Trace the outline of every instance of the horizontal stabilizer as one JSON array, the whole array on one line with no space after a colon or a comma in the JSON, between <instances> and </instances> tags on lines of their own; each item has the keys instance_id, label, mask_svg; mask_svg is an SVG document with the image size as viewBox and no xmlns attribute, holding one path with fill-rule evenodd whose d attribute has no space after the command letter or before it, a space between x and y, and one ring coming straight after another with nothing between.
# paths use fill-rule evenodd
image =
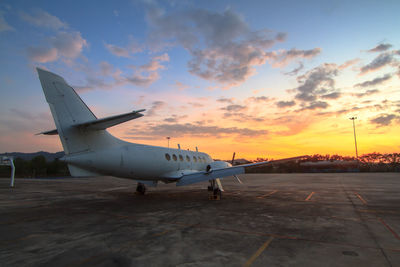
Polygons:
<instances>
[{"instance_id":1,"label":"horizontal stabilizer","mask_svg":"<svg viewBox=\"0 0 400 267\"><path fill-rule=\"evenodd\" d=\"M145 111L145 109L141 109L141 110L131 112L123 114L107 117L105 118L92 120L87 122L73 125L75 127L83 128L91 130L102 130L125 122L131 120L144 116L144 115L139 112L141 112Z\"/></svg>"},{"instance_id":2,"label":"horizontal stabilizer","mask_svg":"<svg viewBox=\"0 0 400 267\"><path fill-rule=\"evenodd\" d=\"M120 124L125 122L131 120L144 116L144 115L139 112L141 112L145 111L145 109L141 109L141 110L131 112L123 114L107 117L105 118L92 120L87 122L73 125L71 126L76 127L83 128L91 130L101 130ZM37 135L41 135L39 134L48 135L55 135L59 134L57 129L53 129L53 130L46 131L35 134Z\"/></svg>"}]
</instances>

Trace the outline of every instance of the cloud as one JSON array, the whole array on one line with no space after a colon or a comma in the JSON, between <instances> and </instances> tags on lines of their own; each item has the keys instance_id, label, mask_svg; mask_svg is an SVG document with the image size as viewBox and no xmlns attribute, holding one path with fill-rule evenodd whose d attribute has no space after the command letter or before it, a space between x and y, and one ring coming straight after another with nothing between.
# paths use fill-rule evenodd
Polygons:
<instances>
[{"instance_id":1,"label":"cloud","mask_svg":"<svg viewBox=\"0 0 400 267\"><path fill-rule=\"evenodd\" d=\"M66 59L67 60L74 59L80 55L83 49L83 48L87 46L87 40L83 39L80 33L74 31L70 32L60 31L54 36L50 37L47 41L47 46L29 47L27 48L27 52L30 59L34 61L43 63L50 62L54 61L60 58Z\"/></svg>"},{"instance_id":2,"label":"cloud","mask_svg":"<svg viewBox=\"0 0 400 267\"><path fill-rule=\"evenodd\" d=\"M87 46L87 41L81 37L81 36L80 32L69 32L61 31L55 36L51 38L51 41L53 45L57 50L59 54L60 55L66 58L75 58L82 52L83 48Z\"/></svg>"},{"instance_id":3,"label":"cloud","mask_svg":"<svg viewBox=\"0 0 400 267\"><path fill-rule=\"evenodd\" d=\"M355 95L358 97L362 97L367 96L381 92L377 89L371 89L373 90L368 90L362 93L356 93Z\"/></svg>"},{"instance_id":4,"label":"cloud","mask_svg":"<svg viewBox=\"0 0 400 267\"><path fill-rule=\"evenodd\" d=\"M189 88L190 88L190 86L182 83L183 82L176 81L175 83L175 87L176 86L178 90L183 91Z\"/></svg>"},{"instance_id":5,"label":"cloud","mask_svg":"<svg viewBox=\"0 0 400 267\"><path fill-rule=\"evenodd\" d=\"M231 98L220 98L216 100L218 101L216 102L227 103L233 104L233 100L235 99Z\"/></svg>"},{"instance_id":6,"label":"cloud","mask_svg":"<svg viewBox=\"0 0 400 267\"><path fill-rule=\"evenodd\" d=\"M82 86L75 86L75 88L81 92L96 89L112 89L113 87L120 86L127 84L132 84L136 86L141 86L146 87L158 80L160 77L158 71L166 68L160 62L160 60L167 61L169 58L167 54L153 57L149 63L139 66L129 66L132 70L130 74L122 72L120 69L115 69L114 66L109 63L104 61L100 63L97 71L92 68L84 68L81 70L86 76L86 84Z\"/></svg>"},{"instance_id":7,"label":"cloud","mask_svg":"<svg viewBox=\"0 0 400 267\"><path fill-rule=\"evenodd\" d=\"M229 105L223 108L220 109L225 110L229 112L237 112L242 111L246 109L246 107L241 105L236 104L233 104Z\"/></svg>"},{"instance_id":8,"label":"cloud","mask_svg":"<svg viewBox=\"0 0 400 267\"><path fill-rule=\"evenodd\" d=\"M36 62L44 63L49 62L51 62L57 60L58 56L58 52L56 48L52 47L48 48L49 47L28 47L27 49L27 53L30 59Z\"/></svg>"},{"instance_id":9,"label":"cloud","mask_svg":"<svg viewBox=\"0 0 400 267\"><path fill-rule=\"evenodd\" d=\"M100 72L101 76L107 76L111 75L113 70L113 66L109 63L105 61L101 61L99 67L100 65Z\"/></svg>"},{"instance_id":10,"label":"cloud","mask_svg":"<svg viewBox=\"0 0 400 267\"><path fill-rule=\"evenodd\" d=\"M297 104L296 103L296 102L292 100L293 101L279 101L275 103L278 108L282 108L291 107Z\"/></svg>"},{"instance_id":11,"label":"cloud","mask_svg":"<svg viewBox=\"0 0 400 267\"><path fill-rule=\"evenodd\" d=\"M159 75L157 72L153 72L146 75L138 73L136 73L130 76L125 77L125 81L126 81L133 84L137 86L142 86L146 87L158 80L160 76Z\"/></svg>"},{"instance_id":12,"label":"cloud","mask_svg":"<svg viewBox=\"0 0 400 267\"><path fill-rule=\"evenodd\" d=\"M43 27L52 29L56 30L64 28L64 29L68 28L68 25L64 22L63 22L57 17L52 15L41 9L37 8L33 9L31 14L28 14L22 11L19 14L21 18L22 19L37 27Z\"/></svg>"},{"instance_id":13,"label":"cloud","mask_svg":"<svg viewBox=\"0 0 400 267\"><path fill-rule=\"evenodd\" d=\"M330 106L329 105L327 102L321 101L314 101L316 102L312 102L307 106L303 107L302 110L310 110L321 109L325 109Z\"/></svg>"},{"instance_id":14,"label":"cloud","mask_svg":"<svg viewBox=\"0 0 400 267\"><path fill-rule=\"evenodd\" d=\"M338 75L338 69L336 64L325 63L309 71L303 75L298 77L297 79L300 84L294 91L298 91L295 98L302 101L314 101L321 95L326 95L329 91L334 94L335 87L335 82L333 78Z\"/></svg>"},{"instance_id":15,"label":"cloud","mask_svg":"<svg viewBox=\"0 0 400 267\"><path fill-rule=\"evenodd\" d=\"M284 73L284 75L294 76L298 74L304 67L304 64L302 62L298 62L299 66L292 70L292 71Z\"/></svg>"},{"instance_id":16,"label":"cloud","mask_svg":"<svg viewBox=\"0 0 400 267\"><path fill-rule=\"evenodd\" d=\"M216 138L220 138L233 135L246 138L267 135L269 131L265 130L256 130L247 128L229 127L209 126L198 124L188 123L180 124L176 123L174 124L166 124L150 125L145 129L147 130L139 131L136 129L128 132L127 134L136 136L140 135L147 136L153 136L154 138L158 138L168 136L174 136L175 138L185 136L211 137Z\"/></svg>"},{"instance_id":17,"label":"cloud","mask_svg":"<svg viewBox=\"0 0 400 267\"><path fill-rule=\"evenodd\" d=\"M196 102L188 102L187 104L191 106L193 108L197 108L204 107L204 105L200 103Z\"/></svg>"},{"instance_id":18,"label":"cloud","mask_svg":"<svg viewBox=\"0 0 400 267\"><path fill-rule=\"evenodd\" d=\"M263 103L272 101L273 100L269 97L263 96L260 96L256 97L250 97L245 100L247 102L259 103Z\"/></svg>"},{"instance_id":19,"label":"cloud","mask_svg":"<svg viewBox=\"0 0 400 267\"><path fill-rule=\"evenodd\" d=\"M322 99L337 99L341 97L341 93L339 92L331 92L333 93L326 94L321 96Z\"/></svg>"},{"instance_id":20,"label":"cloud","mask_svg":"<svg viewBox=\"0 0 400 267\"><path fill-rule=\"evenodd\" d=\"M161 45L168 46L181 45L189 52L192 58L187 62L188 66L189 72L204 79L217 82L223 84L227 87L239 85L245 81L256 72L254 67L265 64L268 57L265 51L277 42L281 42L285 40L286 33L275 33L272 31L264 29L256 31L252 31L242 17L238 14L229 9L221 13L214 12L202 9L195 9L180 11L167 15L158 7L153 2L148 4L147 17L151 26L151 32L149 36L150 43L153 49L159 49Z\"/></svg>"},{"instance_id":21,"label":"cloud","mask_svg":"<svg viewBox=\"0 0 400 267\"><path fill-rule=\"evenodd\" d=\"M380 44L373 48L367 51L370 52L381 52L386 51L392 47L392 45L387 43L388 44L382 43L384 44Z\"/></svg>"},{"instance_id":22,"label":"cloud","mask_svg":"<svg viewBox=\"0 0 400 267\"><path fill-rule=\"evenodd\" d=\"M173 114L171 117L167 118L164 119L165 122L172 123L179 123L177 122L188 117L187 115L177 116L179 115Z\"/></svg>"},{"instance_id":23,"label":"cloud","mask_svg":"<svg viewBox=\"0 0 400 267\"><path fill-rule=\"evenodd\" d=\"M123 47L112 44L106 43L104 43L104 45L109 52L114 55L118 57L121 57L130 58L131 56L132 55L143 51L143 48L138 44L137 43L132 36L129 36L130 42L127 46L128 47Z\"/></svg>"},{"instance_id":24,"label":"cloud","mask_svg":"<svg viewBox=\"0 0 400 267\"><path fill-rule=\"evenodd\" d=\"M373 61L368 64L364 66L360 69L360 74L367 74L365 73L376 71L388 65L389 65L395 61L394 56L395 53L390 52L386 52L377 56Z\"/></svg>"},{"instance_id":25,"label":"cloud","mask_svg":"<svg viewBox=\"0 0 400 267\"><path fill-rule=\"evenodd\" d=\"M295 114L297 115L285 115L274 119L275 123L274 124L280 126L278 131L277 131L273 133L279 136L288 136L297 134L303 131L310 125L311 125L315 118L314 116L306 116L299 114Z\"/></svg>"},{"instance_id":26,"label":"cloud","mask_svg":"<svg viewBox=\"0 0 400 267\"><path fill-rule=\"evenodd\" d=\"M338 69L343 70L341 69L345 69L359 62L361 60L358 58L354 58L356 59L352 59L345 62L338 67Z\"/></svg>"},{"instance_id":27,"label":"cloud","mask_svg":"<svg viewBox=\"0 0 400 267\"><path fill-rule=\"evenodd\" d=\"M111 44L104 43L104 45L110 53L116 56L121 57L125 57L129 58L130 56L130 51L126 48L121 47Z\"/></svg>"},{"instance_id":28,"label":"cloud","mask_svg":"<svg viewBox=\"0 0 400 267\"><path fill-rule=\"evenodd\" d=\"M395 120L399 121L400 117L393 114L381 114L375 118L370 120L370 122L377 125L377 127L382 126L387 126L389 125Z\"/></svg>"},{"instance_id":29,"label":"cloud","mask_svg":"<svg viewBox=\"0 0 400 267\"><path fill-rule=\"evenodd\" d=\"M119 79L133 84L137 86L148 86L156 81L160 78L158 71L166 68L160 63L163 61L169 61L169 56L165 53L161 55L153 57L149 63L139 66L130 66L133 70L133 74Z\"/></svg>"},{"instance_id":30,"label":"cloud","mask_svg":"<svg viewBox=\"0 0 400 267\"><path fill-rule=\"evenodd\" d=\"M140 66L139 68L141 71L152 72L156 71L160 69L164 69L166 67L160 64L162 63L159 62L165 61L169 61L169 57L168 54L164 53L164 54L155 57L148 63Z\"/></svg>"},{"instance_id":31,"label":"cloud","mask_svg":"<svg viewBox=\"0 0 400 267\"><path fill-rule=\"evenodd\" d=\"M146 116L153 116L157 115L158 110L159 111L167 105L166 102L160 101L155 101L152 103L152 107L146 112Z\"/></svg>"},{"instance_id":32,"label":"cloud","mask_svg":"<svg viewBox=\"0 0 400 267\"><path fill-rule=\"evenodd\" d=\"M3 11L0 10L0 32L10 31L14 31L15 29L7 23L4 17L4 15Z\"/></svg>"},{"instance_id":33,"label":"cloud","mask_svg":"<svg viewBox=\"0 0 400 267\"><path fill-rule=\"evenodd\" d=\"M375 79L356 84L355 87L365 87L374 86L382 83L386 81L391 79L392 77L392 75L390 74L385 74L384 76L375 78Z\"/></svg>"},{"instance_id":34,"label":"cloud","mask_svg":"<svg viewBox=\"0 0 400 267\"><path fill-rule=\"evenodd\" d=\"M321 48L316 48L308 50L299 50L295 48L293 48L289 50L279 50L278 52L272 51L274 52L269 52L267 53L269 61L271 61L272 65L275 67L283 67L290 63L293 60L300 58L309 59L314 57L320 54L322 50Z\"/></svg>"}]
</instances>

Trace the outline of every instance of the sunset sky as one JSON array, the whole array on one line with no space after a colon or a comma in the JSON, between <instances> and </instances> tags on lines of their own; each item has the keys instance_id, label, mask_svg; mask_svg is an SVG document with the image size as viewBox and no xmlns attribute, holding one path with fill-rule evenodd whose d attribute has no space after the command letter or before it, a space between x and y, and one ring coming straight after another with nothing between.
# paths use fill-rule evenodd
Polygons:
<instances>
[{"instance_id":1,"label":"sunset sky","mask_svg":"<svg viewBox=\"0 0 400 267\"><path fill-rule=\"evenodd\" d=\"M171 136L170 146L194 150L196 146L214 158L227 159L236 151L238 158L281 158L315 153L355 155L352 121L348 117L357 116L356 127L359 154L399 152L400 146L400 1L152 1L13 1L0 1L0 152L33 152L42 150L53 152L62 150L58 136L36 136L35 133L56 128L45 100L35 67L47 69L65 78L98 117L103 117L145 108L145 116L109 129L112 134L127 141L162 146L167 146L166 136Z\"/></svg>"}]
</instances>

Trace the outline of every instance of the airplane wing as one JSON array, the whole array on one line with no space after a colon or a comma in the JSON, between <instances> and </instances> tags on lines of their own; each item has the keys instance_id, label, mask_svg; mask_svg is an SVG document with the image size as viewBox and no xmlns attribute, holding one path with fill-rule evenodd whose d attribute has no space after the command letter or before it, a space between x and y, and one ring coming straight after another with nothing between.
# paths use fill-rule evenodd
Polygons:
<instances>
[{"instance_id":1,"label":"airplane wing","mask_svg":"<svg viewBox=\"0 0 400 267\"><path fill-rule=\"evenodd\" d=\"M306 156L300 156L298 157L286 158L284 159L268 161L253 163L246 164L213 170L209 172L203 171L193 173L183 174L181 176L177 182L177 186L182 186L191 184L199 182L232 176L239 174L245 174L245 168L252 167L259 167L264 166L270 164L278 163L282 163L295 160L300 160ZM174 177L175 179L178 177Z\"/></svg>"}]
</instances>

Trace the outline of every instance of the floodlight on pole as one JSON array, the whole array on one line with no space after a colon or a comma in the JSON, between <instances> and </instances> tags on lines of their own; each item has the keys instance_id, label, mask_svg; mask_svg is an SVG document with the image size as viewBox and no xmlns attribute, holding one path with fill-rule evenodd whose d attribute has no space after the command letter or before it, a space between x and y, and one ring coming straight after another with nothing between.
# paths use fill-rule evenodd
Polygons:
<instances>
[{"instance_id":1,"label":"floodlight on pole","mask_svg":"<svg viewBox=\"0 0 400 267\"><path fill-rule=\"evenodd\" d=\"M168 144L168 149L169 147L169 145L170 137L166 137L166 138L168 141L167 140Z\"/></svg>"},{"instance_id":2,"label":"floodlight on pole","mask_svg":"<svg viewBox=\"0 0 400 267\"><path fill-rule=\"evenodd\" d=\"M358 161L358 157L357 142L356 137L355 124L355 120L358 118L356 117L350 117L352 118L348 118L353 121L353 128L354 134L355 146L356 154L356 158Z\"/></svg>"}]
</instances>

